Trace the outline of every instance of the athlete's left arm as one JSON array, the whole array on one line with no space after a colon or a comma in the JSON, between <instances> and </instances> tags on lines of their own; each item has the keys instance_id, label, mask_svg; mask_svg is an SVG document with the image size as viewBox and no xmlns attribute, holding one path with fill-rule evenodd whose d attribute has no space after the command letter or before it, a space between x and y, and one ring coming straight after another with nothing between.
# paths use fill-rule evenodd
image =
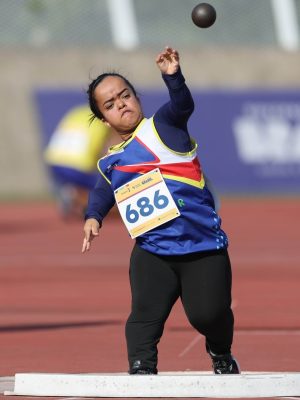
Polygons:
<instances>
[{"instance_id":1,"label":"athlete's left arm","mask_svg":"<svg viewBox=\"0 0 300 400\"><path fill-rule=\"evenodd\" d=\"M194 109L194 103L190 92L185 83L185 80L182 74L180 66L180 58L179 53L176 49L166 46L164 50L160 52L156 58L156 63L162 75L162 77L169 91L170 101L161 108L158 112L162 117L167 119L169 124L173 125L180 128L186 128L186 124Z\"/></svg>"},{"instance_id":2,"label":"athlete's left arm","mask_svg":"<svg viewBox=\"0 0 300 400\"><path fill-rule=\"evenodd\" d=\"M169 91L170 100L158 109L154 116L154 123L160 137L165 144L173 150L180 152L189 152L192 148L190 138L187 127L187 123L189 118L193 112L194 108L194 102L191 94L186 84L180 68L173 75L162 74L162 77Z\"/></svg>"},{"instance_id":3,"label":"athlete's left arm","mask_svg":"<svg viewBox=\"0 0 300 400\"><path fill-rule=\"evenodd\" d=\"M171 149L180 152L188 152L192 149L192 145L187 128L187 122L194 109L194 103L190 92L186 84L180 68L180 57L177 50L167 46L164 50L159 53L156 58L156 63L161 73L169 92L170 100L157 111L154 116L154 124L159 135L163 142Z\"/></svg>"},{"instance_id":4,"label":"athlete's left arm","mask_svg":"<svg viewBox=\"0 0 300 400\"><path fill-rule=\"evenodd\" d=\"M173 125L178 127L185 128L188 120L194 110L194 102L190 91L185 82L185 79L179 66L178 71L171 75L166 74L162 74L162 77L165 83L169 93L170 101L163 105L157 112L157 113L161 115L168 119L169 123Z\"/></svg>"}]
</instances>

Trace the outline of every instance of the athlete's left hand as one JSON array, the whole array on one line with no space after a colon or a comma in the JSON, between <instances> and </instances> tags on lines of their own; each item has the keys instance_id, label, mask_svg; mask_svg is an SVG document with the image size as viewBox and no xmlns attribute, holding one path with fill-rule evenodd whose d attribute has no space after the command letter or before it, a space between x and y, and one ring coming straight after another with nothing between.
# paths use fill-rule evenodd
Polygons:
<instances>
[{"instance_id":1,"label":"athlete's left hand","mask_svg":"<svg viewBox=\"0 0 300 400\"><path fill-rule=\"evenodd\" d=\"M164 51L160 53L159 54L156 59L156 63L161 72L165 74L171 75L178 71L179 65L179 55L178 51L170 47L166 47Z\"/></svg>"}]
</instances>

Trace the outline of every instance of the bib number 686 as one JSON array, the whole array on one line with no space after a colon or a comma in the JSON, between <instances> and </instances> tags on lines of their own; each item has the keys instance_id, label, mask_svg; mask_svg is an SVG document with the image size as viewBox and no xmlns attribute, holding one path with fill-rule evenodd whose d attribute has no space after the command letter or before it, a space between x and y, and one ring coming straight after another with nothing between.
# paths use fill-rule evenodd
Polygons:
<instances>
[{"instance_id":1,"label":"bib number 686","mask_svg":"<svg viewBox=\"0 0 300 400\"><path fill-rule=\"evenodd\" d=\"M130 223L134 223L139 220L140 216L145 217L149 216L157 209L161 209L165 208L169 204L169 200L167 196L160 194L158 189L154 194L153 201L152 205L150 198L145 196L140 198L136 201L136 205L138 209L134 208L131 208L132 204L128 204L126 208L126 220Z\"/></svg>"}]
</instances>

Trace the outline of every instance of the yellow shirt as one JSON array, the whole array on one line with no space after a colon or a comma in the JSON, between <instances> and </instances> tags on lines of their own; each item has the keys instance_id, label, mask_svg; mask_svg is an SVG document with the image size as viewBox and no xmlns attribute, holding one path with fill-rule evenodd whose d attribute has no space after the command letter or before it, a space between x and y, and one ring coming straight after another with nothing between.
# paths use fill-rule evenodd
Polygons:
<instances>
[{"instance_id":1,"label":"yellow shirt","mask_svg":"<svg viewBox=\"0 0 300 400\"><path fill-rule=\"evenodd\" d=\"M99 158L103 153L110 131L108 127L98 119L94 120L91 125L89 121L91 114L89 107L85 106L77 106L67 113L63 118L52 135L44 154L46 162L50 165L63 166L76 169L85 172L90 172L97 169L97 162Z\"/></svg>"}]
</instances>

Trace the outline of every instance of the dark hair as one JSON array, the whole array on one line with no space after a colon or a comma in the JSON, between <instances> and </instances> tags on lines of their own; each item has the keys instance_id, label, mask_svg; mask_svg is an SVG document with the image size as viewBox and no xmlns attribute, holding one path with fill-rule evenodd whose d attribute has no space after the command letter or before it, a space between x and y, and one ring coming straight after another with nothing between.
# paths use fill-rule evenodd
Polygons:
<instances>
[{"instance_id":1,"label":"dark hair","mask_svg":"<svg viewBox=\"0 0 300 400\"><path fill-rule=\"evenodd\" d=\"M115 76L120 78L124 80L124 81L132 91L135 96L137 97L137 95L134 87L133 86L125 77L118 73L114 72L108 72L100 75L96 78L90 83L87 91L89 104L92 114L90 119L90 123L92 123L95 118L102 120L104 117L100 110L99 110L98 106L94 97L94 94L95 90L99 83L100 83L107 77L111 76Z\"/></svg>"}]
</instances>

